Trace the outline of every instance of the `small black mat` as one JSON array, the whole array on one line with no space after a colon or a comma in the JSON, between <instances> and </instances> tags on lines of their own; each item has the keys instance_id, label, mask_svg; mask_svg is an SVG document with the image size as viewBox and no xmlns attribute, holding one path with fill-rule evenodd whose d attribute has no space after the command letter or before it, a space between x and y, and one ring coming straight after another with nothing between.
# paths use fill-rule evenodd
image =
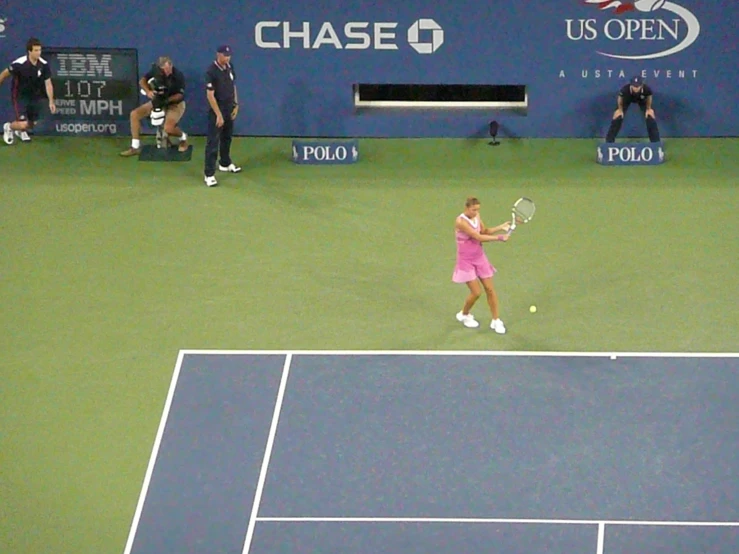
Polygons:
<instances>
[{"instance_id":1,"label":"small black mat","mask_svg":"<svg viewBox=\"0 0 739 554\"><path fill-rule=\"evenodd\" d=\"M144 162L176 162L191 161L193 146L189 146L185 152L180 152L177 146L172 146L168 148L158 148L155 146L147 145L141 147L141 151L139 155L139 161Z\"/></svg>"}]
</instances>

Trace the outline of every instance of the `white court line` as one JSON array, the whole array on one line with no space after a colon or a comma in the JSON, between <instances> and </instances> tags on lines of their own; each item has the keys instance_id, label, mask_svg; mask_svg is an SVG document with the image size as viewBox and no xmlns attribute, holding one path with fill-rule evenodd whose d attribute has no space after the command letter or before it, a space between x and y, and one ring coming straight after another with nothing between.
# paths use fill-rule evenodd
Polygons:
<instances>
[{"instance_id":1,"label":"white court line","mask_svg":"<svg viewBox=\"0 0 739 554\"><path fill-rule=\"evenodd\" d=\"M286 356L281 383L254 502L243 553L248 554L256 522L372 522L377 523L392 522L447 523L539 523L597 525L695 526L712 527L739 527L739 522L641 522L629 521L505 519L446 518L281 518L257 517L268 466L292 356L300 355L321 356L467 356L588 357L687 358L739 358L739 353L702 353L688 352L682 353L652 352L569 352L555 351L551 352L501 351L430 351L408 350L219 350L181 349L178 355L159 425L123 554L130 554L132 549L172 404L183 361L186 355L261 355Z\"/></svg>"},{"instance_id":2,"label":"white court line","mask_svg":"<svg viewBox=\"0 0 739 554\"><path fill-rule=\"evenodd\" d=\"M256 521L265 522L300 523L433 523L462 524L527 524L572 525L596 525L674 527L739 527L739 522L681 521L650 521L628 520L588 520L566 519L521 519L499 518L460 518L404 517L257 517Z\"/></svg>"},{"instance_id":3,"label":"white court line","mask_svg":"<svg viewBox=\"0 0 739 554\"><path fill-rule=\"evenodd\" d=\"M282 375L269 432L263 460L258 480L257 487L253 504L244 544L242 554L248 554L252 541L258 513L272 451L282 406L291 364L292 354L287 354L284 364Z\"/></svg>"},{"instance_id":4,"label":"white court line","mask_svg":"<svg viewBox=\"0 0 739 554\"><path fill-rule=\"evenodd\" d=\"M142 486L126 544L124 550L124 554L130 554L132 548L145 501L160 447L174 395L185 353L180 351L176 363L166 399L163 411Z\"/></svg>"},{"instance_id":5,"label":"white court line","mask_svg":"<svg viewBox=\"0 0 739 554\"><path fill-rule=\"evenodd\" d=\"M597 543L596 554L603 554L604 550L605 524L601 522L598 525Z\"/></svg>"},{"instance_id":6,"label":"white court line","mask_svg":"<svg viewBox=\"0 0 739 554\"><path fill-rule=\"evenodd\" d=\"M474 356L545 357L609 357L613 356L622 357L653 358L739 358L739 353L725 353L707 352L703 353L687 352L594 352L535 351L531 352L523 351L438 351L408 350L210 350L182 349L179 354L192 355L265 355L284 356L289 354L295 356L441 356Z\"/></svg>"}]
</instances>

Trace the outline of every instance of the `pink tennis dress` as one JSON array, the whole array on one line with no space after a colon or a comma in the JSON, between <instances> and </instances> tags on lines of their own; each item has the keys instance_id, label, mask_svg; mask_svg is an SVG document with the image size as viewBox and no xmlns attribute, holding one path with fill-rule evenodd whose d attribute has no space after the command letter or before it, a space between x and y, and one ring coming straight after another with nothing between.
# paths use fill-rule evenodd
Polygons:
<instances>
[{"instance_id":1,"label":"pink tennis dress","mask_svg":"<svg viewBox=\"0 0 739 554\"><path fill-rule=\"evenodd\" d=\"M466 283L478 279L483 279L491 277L496 273L496 270L488 260L483 248L482 243L474 239L468 235L460 231L455 229L457 252L456 264L453 272L452 281L456 283ZM469 222L472 227L479 231L480 222L479 218L471 219L462 214L460 216Z\"/></svg>"}]
</instances>

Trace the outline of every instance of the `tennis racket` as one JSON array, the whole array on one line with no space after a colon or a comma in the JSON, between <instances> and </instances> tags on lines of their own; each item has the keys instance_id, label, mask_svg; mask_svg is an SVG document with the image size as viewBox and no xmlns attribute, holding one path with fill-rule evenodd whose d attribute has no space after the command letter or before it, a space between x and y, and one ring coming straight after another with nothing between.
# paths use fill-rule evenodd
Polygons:
<instances>
[{"instance_id":1,"label":"tennis racket","mask_svg":"<svg viewBox=\"0 0 739 554\"><path fill-rule=\"evenodd\" d=\"M535 204L530 198L522 197L517 200L514 204L512 210L511 226L508 232L509 236L511 234L518 224L522 224L531 221L535 213Z\"/></svg>"}]
</instances>

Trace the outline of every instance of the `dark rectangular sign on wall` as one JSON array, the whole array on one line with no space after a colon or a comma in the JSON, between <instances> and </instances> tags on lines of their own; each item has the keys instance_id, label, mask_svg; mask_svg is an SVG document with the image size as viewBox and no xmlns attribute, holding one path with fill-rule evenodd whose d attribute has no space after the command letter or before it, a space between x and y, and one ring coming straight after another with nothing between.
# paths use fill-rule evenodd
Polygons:
<instances>
[{"instance_id":1,"label":"dark rectangular sign on wall","mask_svg":"<svg viewBox=\"0 0 739 554\"><path fill-rule=\"evenodd\" d=\"M109 136L130 133L129 113L139 105L138 74L138 54L136 49L102 48L44 47L42 57L50 64L57 112L53 114L47 114L39 126L38 132L43 134L58 135Z\"/></svg>"}]
</instances>

